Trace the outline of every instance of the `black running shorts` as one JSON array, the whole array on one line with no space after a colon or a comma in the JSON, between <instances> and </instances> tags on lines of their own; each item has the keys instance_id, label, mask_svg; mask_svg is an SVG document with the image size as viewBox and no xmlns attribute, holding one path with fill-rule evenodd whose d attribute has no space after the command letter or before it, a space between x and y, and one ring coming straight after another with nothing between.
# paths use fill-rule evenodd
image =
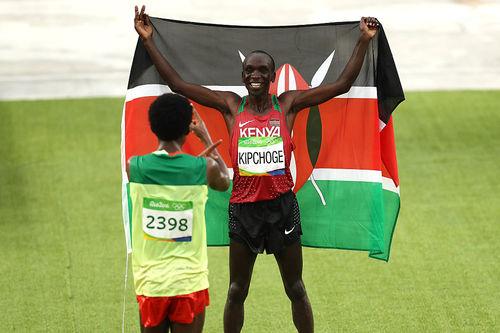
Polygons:
<instances>
[{"instance_id":1,"label":"black running shorts","mask_svg":"<svg viewBox=\"0 0 500 333\"><path fill-rule=\"evenodd\" d=\"M275 199L248 203L229 203L229 236L232 240L247 244L253 253L263 253L265 248L267 254L277 253L285 247L290 245L300 240L302 233L300 222L300 213L298 203L295 195L291 190Z\"/></svg>"}]
</instances>

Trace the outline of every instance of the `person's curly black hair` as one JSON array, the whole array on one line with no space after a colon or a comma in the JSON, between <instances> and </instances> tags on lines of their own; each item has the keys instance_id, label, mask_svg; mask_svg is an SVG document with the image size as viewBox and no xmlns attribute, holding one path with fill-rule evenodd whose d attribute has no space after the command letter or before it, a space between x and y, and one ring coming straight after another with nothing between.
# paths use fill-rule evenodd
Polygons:
<instances>
[{"instance_id":1,"label":"person's curly black hair","mask_svg":"<svg viewBox=\"0 0 500 333\"><path fill-rule=\"evenodd\" d=\"M184 97L180 95L172 93L167 93L158 97L151 105L149 109L149 117L150 127L153 133L162 141L170 141L175 140L189 133L189 126L192 120L193 108L189 101Z\"/></svg>"}]
</instances>

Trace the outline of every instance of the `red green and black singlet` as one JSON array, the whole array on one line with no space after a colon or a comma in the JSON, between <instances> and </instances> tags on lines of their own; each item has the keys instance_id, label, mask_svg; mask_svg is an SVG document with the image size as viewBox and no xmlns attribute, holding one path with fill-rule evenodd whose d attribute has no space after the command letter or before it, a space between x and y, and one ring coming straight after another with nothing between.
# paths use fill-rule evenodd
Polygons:
<instances>
[{"instance_id":1,"label":"red green and black singlet","mask_svg":"<svg viewBox=\"0 0 500 333\"><path fill-rule=\"evenodd\" d=\"M253 202L274 199L291 190L293 186L293 180L289 168L293 147L285 116L281 110L277 97L272 94L272 110L265 115L260 116L251 114L247 109L247 97L243 98L238 110L232 130L230 152L234 172L233 181L233 188L230 203L236 203Z\"/></svg>"}]
</instances>

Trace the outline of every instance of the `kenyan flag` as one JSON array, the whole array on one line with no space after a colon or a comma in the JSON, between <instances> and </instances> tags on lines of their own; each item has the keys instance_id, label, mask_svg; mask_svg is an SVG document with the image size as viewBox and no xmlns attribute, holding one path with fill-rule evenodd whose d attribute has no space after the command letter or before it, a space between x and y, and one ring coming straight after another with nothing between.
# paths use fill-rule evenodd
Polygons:
<instances>
[{"instance_id":1,"label":"kenyan flag","mask_svg":"<svg viewBox=\"0 0 500 333\"><path fill-rule=\"evenodd\" d=\"M301 211L303 233L302 244L306 246L369 251L371 257L388 261L391 241L400 206L399 183L391 113L404 98L396 68L382 27L369 46L361 72L350 91L323 104L300 112L296 120L292 134L296 146L291 167ZM271 93L277 94L294 89L308 89L327 82L332 82L339 76L350 56L359 36L358 22L348 22L299 26L269 27L249 27L202 24L152 18L155 42L160 50L185 80L203 85L216 90L231 90L243 96L247 93L241 81L241 65L246 53L260 48L273 55L277 66L277 78L271 87ZM124 170L125 161L131 156L149 153L157 147L156 139L149 129L147 114L148 107L157 96L170 90L160 77L139 39L132 64L122 121L122 168L125 188L128 179ZM207 206L207 236L209 245L227 245L229 241L227 230L227 209L230 192L222 193L210 190ZM218 111L194 104L215 140L223 139L220 151L227 165L231 166L228 151L229 138L223 118ZM202 144L191 133L182 150L195 154L202 150ZM126 195L124 194L124 219L127 233Z\"/></svg>"}]
</instances>

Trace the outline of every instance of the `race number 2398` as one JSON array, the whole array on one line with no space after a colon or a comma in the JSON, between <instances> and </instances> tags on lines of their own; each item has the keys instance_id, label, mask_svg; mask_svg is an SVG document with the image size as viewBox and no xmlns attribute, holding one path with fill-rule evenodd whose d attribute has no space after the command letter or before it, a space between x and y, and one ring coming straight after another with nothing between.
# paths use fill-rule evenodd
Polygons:
<instances>
[{"instance_id":1,"label":"race number 2398","mask_svg":"<svg viewBox=\"0 0 500 333\"><path fill-rule=\"evenodd\" d=\"M193 222L193 203L190 201L173 201L155 198L143 198L142 223L142 228L145 234L152 237L160 239L180 241L191 241Z\"/></svg>"}]
</instances>

